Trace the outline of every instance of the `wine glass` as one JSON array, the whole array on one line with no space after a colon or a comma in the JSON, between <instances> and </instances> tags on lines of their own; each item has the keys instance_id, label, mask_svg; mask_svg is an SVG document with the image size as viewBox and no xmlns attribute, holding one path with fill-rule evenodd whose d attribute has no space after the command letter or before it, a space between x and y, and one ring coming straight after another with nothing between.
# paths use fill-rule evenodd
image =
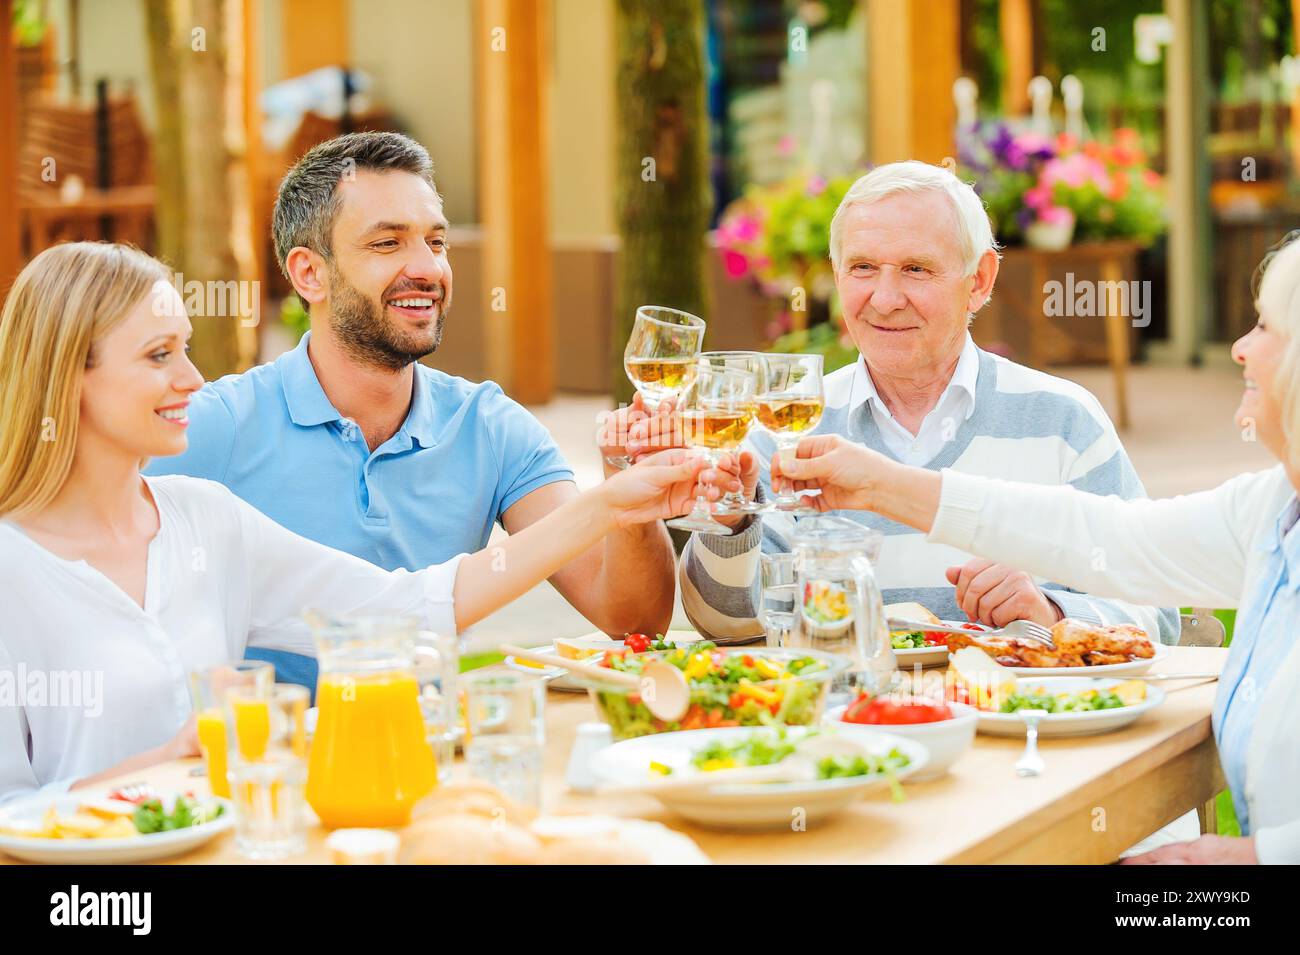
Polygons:
<instances>
[{"instance_id":1,"label":"wine glass","mask_svg":"<svg viewBox=\"0 0 1300 955\"><path fill-rule=\"evenodd\" d=\"M709 351L701 353L699 361L712 367L735 370L753 376L756 390L762 387L764 371L762 353L749 351ZM713 515L723 514L760 513L767 509L764 505L746 499L741 491L730 491L721 498L713 508ZM751 415L754 408L751 404Z\"/></svg>"},{"instance_id":2,"label":"wine glass","mask_svg":"<svg viewBox=\"0 0 1300 955\"><path fill-rule=\"evenodd\" d=\"M823 356L816 354L763 354L763 375L760 393L756 401L757 417L760 424L773 435L779 459L785 464L794 460L800 436L816 428L824 411ZM771 509L779 509L801 516L819 513L816 509L808 505L788 487L774 499Z\"/></svg>"},{"instance_id":3,"label":"wine glass","mask_svg":"<svg viewBox=\"0 0 1300 955\"><path fill-rule=\"evenodd\" d=\"M700 451L711 466L717 467L720 452L737 450L750 430L753 420L753 404L758 384L756 375L744 370L715 365L702 359L697 364L693 381L683 394L678 411L684 444ZM688 516L667 522L670 527L704 533L731 534L731 529L713 519L707 497L702 493L696 500L694 508Z\"/></svg>"},{"instance_id":4,"label":"wine glass","mask_svg":"<svg viewBox=\"0 0 1300 955\"><path fill-rule=\"evenodd\" d=\"M637 309L633 328L625 348L624 367L628 378L641 394L647 410L651 412L666 398L678 395L694 380L695 363L700 353L706 325L703 320L692 314L663 306L645 305ZM607 457L609 464L619 468L627 468L631 461L625 456Z\"/></svg>"}]
</instances>

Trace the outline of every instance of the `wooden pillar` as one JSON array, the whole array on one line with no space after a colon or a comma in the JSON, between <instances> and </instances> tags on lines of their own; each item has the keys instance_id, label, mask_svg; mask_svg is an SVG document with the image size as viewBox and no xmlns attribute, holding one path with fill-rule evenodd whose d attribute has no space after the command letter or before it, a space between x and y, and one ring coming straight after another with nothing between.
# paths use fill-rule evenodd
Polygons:
<instances>
[{"instance_id":1,"label":"wooden pillar","mask_svg":"<svg viewBox=\"0 0 1300 955\"><path fill-rule=\"evenodd\" d=\"M1035 74L1034 67L1033 9L1032 0L1000 0L999 11L999 29L1005 64L1002 93L1002 111L1004 116L1015 117L1027 114L1029 109L1028 83Z\"/></svg>"},{"instance_id":2,"label":"wooden pillar","mask_svg":"<svg viewBox=\"0 0 1300 955\"><path fill-rule=\"evenodd\" d=\"M875 164L913 158L937 164L955 152L954 131L956 115L951 86L960 74L960 0L868 0L868 90L871 161Z\"/></svg>"},{"instance_id":3,"label":"wooden pillar","mask_svg":"<svg viewBox=\"0 0 1300 955\"><path fill-rule=\"evenodd\" d=\"M0 0L0 303L21 267L19 203L17 70L17 64L13 44L12 21L12 0Z\"/></svg>"},{"instance_id":4,"label":"wooden pillar","mask_svg":"<svg viewBox=\"0 0 1300 955\"><path fill-rule=\"evenodd\" d=\"M1169 333L1168 358L1176 363L1195 362L1209 330L1212 300L1210 247L1212 240L1209 204L1209 169L1204 150L1208 135L1208 97L1204 82L1208 72L1208 25L1205 5L1198 0L1165 0L1165 11L1173 23L1173 40L1165 52L1166 118L1165 139L1167 162L1169 225L1168 241Z\"/></svg>"},{"instance_id":5,"label":"wooden pillar","mask_svg":"<svg viewBox=\"0 0 1300 955\"><path fill-rule=\"evenodd\" d=\"M282 0L283 78L292 78L326 66L348 66L349 60L348 0Z\"/></svg>"},{"instance_id":6,"label":"wooden pillar","mask_svg":"<svg viewBox=\"0 0 1300 955\"><path fill-rule=\"evenodd\" d=\"M1297 86L1290 103L1290 132L1292 169L1300 169L1300 86ZM1293 30L1292 48L1294 57L1300 57L1300 0L1291 0L1290 4Z\"/></svg>"},{"instance_id":7,"label":"wooden pillar","mask_svg":"<svg viewBox=\"0 0 1300 955\"><path fill-rule=\"evenodd\" d=\"M550 7L548 0L478 0L474 28L478 106L478 175L483 242L483 299L485 304L488 375L521 403L538 403L550 400L555 388L555 335L553 323L548 161L549 97L551 76L549 35Z\"/></svg>"},{"instance_id":8,"label":"wooden pillar","mask_svg":"<svg viewBox=\"0 0 1300 955\"><path fill-rule=\"evenodd\" d=\"M262 40L258 4L253 0L241 0L242 24L240 50L235 65L241 72L243 100L243 131L244 135L243 168L249 200L247 204L247 223L242 223L247 245L246 251L239 255L243 271L259 291L258 309L259 323L254 327L243 326L240 330L241 367L246 367L256 363L260 355L261 336L267 319L275 318L273 314L261 314L265 290L265 263L270 214L263 201L267 197L262 185L264 162L262 153L260 93L262 88L261 61Z\"/></svg>"}]
</instances>

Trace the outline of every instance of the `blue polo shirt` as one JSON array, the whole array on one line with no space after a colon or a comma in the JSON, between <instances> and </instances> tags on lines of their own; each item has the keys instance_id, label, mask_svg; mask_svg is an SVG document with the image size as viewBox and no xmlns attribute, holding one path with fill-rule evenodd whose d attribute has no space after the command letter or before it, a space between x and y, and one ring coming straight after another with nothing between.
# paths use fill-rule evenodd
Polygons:
<instances>
[{"instance_id":1,"label":"blue polo shirt","mask_svg":"<svg viewBox=\"0 0 1300 955\"><path fill-rule=\"evenodd\" d=\"M486 546L492 527L513 504L538 487L574 478L547 429L492 382L474 383L416 363L411 411L395 435L371 452L359 427L336 410L323 391L307 353L309 332L295 348L268 364L209 383L191 397L188 451L180 455L152 460L145 473L191 475L216 480L286 528L389 569L419 569Z\"/></svg>"}]
</instances>

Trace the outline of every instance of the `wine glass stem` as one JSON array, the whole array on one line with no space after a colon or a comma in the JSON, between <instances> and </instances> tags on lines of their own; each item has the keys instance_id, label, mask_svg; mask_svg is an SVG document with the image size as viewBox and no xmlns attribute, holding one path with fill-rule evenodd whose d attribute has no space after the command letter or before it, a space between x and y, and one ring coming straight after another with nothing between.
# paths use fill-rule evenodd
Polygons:
<instances>
[{"instance_id":1,"label":"wine glass stem","mask_svg":"<svg viewBox=\"0 0 1300 955\"><path fill-rule=\"evenodd\" d=\"M791 441L789 435L780 434L776 436L777 454L783 463L794 458L798 439ZM792 505L798 503L798 496L788 484L777 496L775 502L779 505Z\"/></svg>"}]
</instances>

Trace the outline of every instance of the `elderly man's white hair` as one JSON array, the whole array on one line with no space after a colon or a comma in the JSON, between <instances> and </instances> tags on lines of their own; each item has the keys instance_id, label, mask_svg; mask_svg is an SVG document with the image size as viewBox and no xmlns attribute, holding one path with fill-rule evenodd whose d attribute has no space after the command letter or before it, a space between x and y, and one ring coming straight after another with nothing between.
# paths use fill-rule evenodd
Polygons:
<instances>
[{"instance_id":1,"label":"elderly man's white hair","mask_svg":"<svg viewBox=\"0 0 1300 955\"><path fill-rule=\"evenodd\" d=\"M855 181L843 198L831 222L829 238L831 261L837 272L840 266L843 220L851 207L869 205L896 194L935 191L946 195L954 213L959 247L963 256L965 276L973 275L984 252L997 250L989 219L982 201L970 185L962 181L948 169L914 160L909 160L881 165Z\"/></svg>"}]
</instances>

